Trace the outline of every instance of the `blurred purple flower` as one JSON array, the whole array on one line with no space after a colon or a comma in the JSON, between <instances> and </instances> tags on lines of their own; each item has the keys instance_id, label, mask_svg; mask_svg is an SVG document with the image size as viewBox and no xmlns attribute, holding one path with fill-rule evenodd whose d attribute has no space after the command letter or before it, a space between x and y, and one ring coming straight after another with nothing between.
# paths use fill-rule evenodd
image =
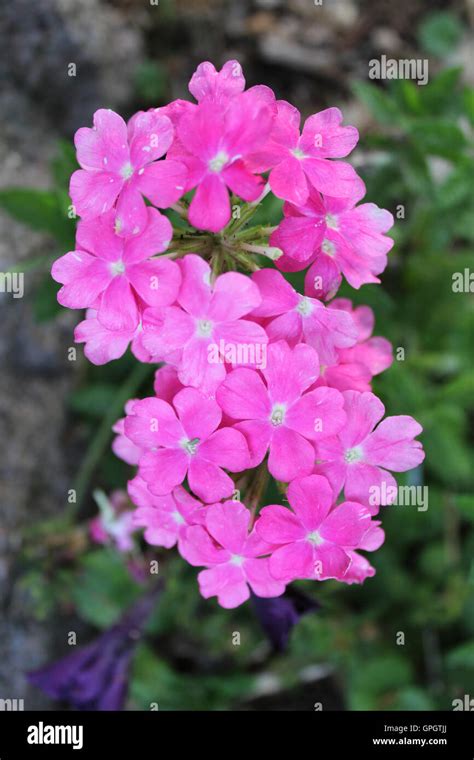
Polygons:
<instances>
[{"instance_id":1,"label":"blurred purple flower","mask_svg":"<svg viewBox=\"0 0 474 760\"><path fill-rule=\"evenodd\" d=\"M276 652L282 652L286 650L291 632L302 616L319 609L320 605L313 599L297 589L289 587L282 596L270 598L263 598L252 594L252 600L258 620Z\"/></svg>"},{"instance_id":2,"label":"blurred purple flower","mask_svg":"<svg viewBox=\"0 0 474 760\"><path fill-rule=\"evenodd\" d=\"M148 618L162 589L162 584L158 584L135 603L115 625L105 631L88 645L47 666L27 674L28 680L52 698L59 701L63 701L80 710L103 711L117 711L123 709L128 690L129 668L136 647Z\"/></svg>"}]
</instances>

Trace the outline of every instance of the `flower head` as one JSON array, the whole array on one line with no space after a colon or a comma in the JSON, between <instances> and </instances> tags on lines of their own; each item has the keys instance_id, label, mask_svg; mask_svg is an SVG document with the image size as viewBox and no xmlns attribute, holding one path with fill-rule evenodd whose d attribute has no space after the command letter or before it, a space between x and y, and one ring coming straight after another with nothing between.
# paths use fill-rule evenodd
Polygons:
<instances>
[{"instance_id":1,"label":"flower head","mask_svg":"<svg viewBox=\"0 0 474 760\"><path fill-rule=\"evenodd\" d=\"M70 185L70 194L77 214L86 219L96 218L112 210L117 233L126 236L140 234L147 224L147 211L143 196L147 197L156 207L167 208L183 195L186 176L186 167L174 160L160 161L156 160L165 154L172 142L174 135L173 125L167 116L154 112L138 113L126 124L119 115L110 110L100 109L94 115L94 128L80 128L75 135L78 162L82 168L72 174Z\"/></svg>"},{"instance_id":2,"label":"flower head","mask_svg":"<svg viewBox=\"0 0 474 760\"><path fill-rule=\"evenodd\" d=\"M346 418L342 409L343 398L338 391L328 388L320 388L311 392L306 392L318 376L319 362L316 352L309 346L300 343L292 350L284 340L267 346L267 365L262 371L263 379L258 371L245 368L238 368L229 373L217 390L216 397L220 406L228 417L239 421L234 428L245 434L250 450L252 467L260 463L269 450L268 470L276 479L287 482L301 475L308 475L313 469L315 456L313 442L343 427Z\"/></svg>"},{"instance_id":3,"label":"flower head","mask_svg":"<svg viewBox=\"0 0 474 760\"><path fill-rule=\"evenodd\" d=\"M249 534L250 512L242 503L235 501L226 501L222 503L210 505L206 510L205 527L197 525L187 529L182 545L181 552L190 564L208 568L199 573L198 578L201 594L206 598L217 596L219 604L226 608L234 608L250 598L250 588L257 596L272 597L282 594L286 588L283 582L274 579L269 571L269 560L264 556L269 554L271 547L252 530Z\"/></svg>"},{"instance_id":4,"label":"flower head","mask_svg":"<svg viewBox=\"0 0 474 760\"><path fill-rule=\"evenodd\" d=\"M150 258L155 254L165 250L171 237L171 226L168 220L155 209L149 208L147 212L148 225L140 235L129 240L115 235L112 212L90 221L82 221L78 226L76 242L77 249L61 257L52 266L52 277L63 285L58 294L58 300L62 305L75 309L94 307L97 311L97 319L104 328L118 332L133 332L138 327L140 320L140 306L142 302L150 306L164 306L172 303L176 298L181 280L180 272L176 263L167 259Z\"/></svg>"},{"instance_id":5,"label":"flower head","mask_svg":"<svg viewBox=\"0 0 474 760\"><path fill-rule=\"evenodd\" d=\"M422 426L410 416L404 415L389 417L380 422L385 412L384 404L373 394L369 392L346 391L342 394L347 415L347 423L336 436L317 443L317 472L327 477L337 495L343 488L346 499L356 500L371 507L374 513L378 511L379 505L391 503L390 493L396 494L396 482L389 471L402 472L412 469L422 462L425 455L420 442L414 439L422 432Z\"/></svg>"},{"instance_id":6,"label":"flower head","mask_svg":"<svg viewBox=\"0 0 474 760\"><path fill-rule=\"evenodd\" d=\"M152 493L159 496L167 495L187 477L191 489L199 498L208 503L232 495L234 488L233 480L224 472L224 468L232 472L240 472L249 466L249 453L245 437L241 432L229 427L219 427L222 417L222 411L216 402L193 388L185 388L174 397L172 405L153 396L134 403L131 414L125 419L125 435L146 451L139 460L139 473Z\"/></svg>"},{"instance_id":7,"label":"flower head","mask_svg":"<svg viewBox=\"0 0 474 760\"><path fill-rule=\"evenodd\" d=\"M289 485L287 495L291 510L286 507L271 505L262 509L255 527L258 534L266 541L276 546L269 560L270 571L273 576L287 582L300 578L326 579L331 578L342 579L349 568L351 560L347 550L357 548L370 526L370 512L366 507L354 502L347 502L334 506L334 496L330 485L324 477L312 475L308 477L296 479Z\"/></svg>"}]
</instances>

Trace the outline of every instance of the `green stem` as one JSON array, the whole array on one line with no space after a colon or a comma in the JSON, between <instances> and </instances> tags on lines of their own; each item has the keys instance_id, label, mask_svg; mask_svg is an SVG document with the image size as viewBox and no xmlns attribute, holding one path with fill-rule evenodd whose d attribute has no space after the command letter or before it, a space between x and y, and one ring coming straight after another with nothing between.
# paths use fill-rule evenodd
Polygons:
<instances>
[{"instance_id":1,"label":"green stem","mask_svg":"<svg viewBox=\"0 0 474 760\"><path fill-rule=\"evenodd\" d=\"M73 488L76 493L76 502L69 505L67 517L72 520L77 514L81 507L95 469L104 453L112 434L112 426L123 412L123 408L127 400L133 397L136 392L151 373L156 370L156 365L138 363L119 389L108 410L104 416L89 445L73 484Z\"/></svg>"}]
</instances>

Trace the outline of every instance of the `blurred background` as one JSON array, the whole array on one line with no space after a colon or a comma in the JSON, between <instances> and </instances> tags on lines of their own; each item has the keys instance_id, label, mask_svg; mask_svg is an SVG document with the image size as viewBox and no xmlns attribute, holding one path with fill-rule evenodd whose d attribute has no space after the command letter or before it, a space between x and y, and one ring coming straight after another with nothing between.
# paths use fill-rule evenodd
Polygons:
<instances>
[{"instance_id":1,"label":"blurred background","mask_svg":"<svg viewBox=\"0 0 474 760\"><path fill-rule=\"evenodd\" d=\"M391 339L399 358L373 385L390 414L412 414L423 424L426 463L401 484L428 485L428 509L397 505L384 511L385 544L372 559L378 573L363 586L301 583L294 585L320 606L301 617L283 651L275 651L249 603L231 612L199 597L194 571L172 553L158 553L166 582L144 638L134 649L126 709L234 709L255 710L372 709L453 710L453 700L474 697L474 502L473 490L474 320L473 208L474 69L471 25L474 9L472 0L322 0L180 0L16 0L0 8L0 166L0 272L24 273L24 298L0 292L0 698L24 699L25 709L65 707L27 684L25 673L72 651L68 635L75 632L78 646L90 642L116 622L141 591L140 575L143 552L122 553L91 541L88 524L97 512L93 489L108 493L124 487L132 471L110 453L111 429L128 397L148 395L152 377L138 372L130 355L99 369L86 362L79 346L76 361L67 360L73 329L81 316L56 305L56 285L49 277L50 262L73 247L74 226L67 216L67 184L75 165L72 137L77 127L90 125L95 108L112 107L127 118L135 111L187 96L187 83L198 62L210 59L218 67L231 57L242 63L248 84L265 83L307 115L334 104L342 108L345 122L358 126L362 142L350 158L367 183L368 198L396 215L395 244L380 286L365 286L357 292L344 287L339 294L374 307L377 334ZM370 80L369 61L383 57L429 61L429 82L423 86L411 80ZM281 208L273 203L262 210L265 219L276 224ZM453 290L455 273L461 273L463 286ZM75 503L68 500L70 488L78 495Z\"/></svg>"}]
</instances>

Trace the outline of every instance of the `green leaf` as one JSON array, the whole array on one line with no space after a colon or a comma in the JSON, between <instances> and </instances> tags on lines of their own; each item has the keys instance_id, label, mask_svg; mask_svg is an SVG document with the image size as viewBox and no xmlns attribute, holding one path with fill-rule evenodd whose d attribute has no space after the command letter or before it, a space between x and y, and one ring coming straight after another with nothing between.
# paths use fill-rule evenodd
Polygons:
<instances>
[{"instance_id":1,"label":"green leaf","mask_svg":"<svg viewBox=\"0 0 474 760\"><path fill-rule=\"evenodd\" d=\"M36 321L41 323L49 321L57 317L61 312L63 307L57 302L57 295L60 285L53 280L48 274L42 281L35 291L33 299L33 313Z\"/></svg>"},{"instance_id":2,"label":"green leaf","mask_svg":"<svg viewBox=\"0 0 474 760\"><path fill-rule=\"evenodd\" d=\"M133 580L121 557L116 551L107 548L94 551L85 556L82 561L81 571L72 589L73 600L81 617L85 620L100 628L105 628L115 623L121 615L138 597L142 592L139 586Z\"/></svg>"},{"instance_id":3,"label":"green leaf","mask_svg":"<svg viewBox=\"0 0 474 760\"><path fill-rule=\"evenodd\" d=\"M101 418L107 411L116 394L116 387L109 383L97 383L87 385L72 393L69 399L69 403L73 411L88 416Z\"/></svg>"},{"instance_id":4,"label":"green leaf","mask_svg":"<svg viewBox=\"0 0 474 760\"><path fill-rule=\"evenodd\" d=\"M474 669L474 639L458 646L451 650L447 656L447 663L449 668L456 669L462 669L466 668L470 669Z\"/></svg>"},{"instance_id":5,"label":"green leaf","mask_svg":"<svg viewBox=\"0 0 474 760\"><path fill-rule=\"evenodd\" d=\"M447 120L439 118L429 118L417 120L409 126L409 133L423 152L430 155L437 155L449 159L456 159L466 147L467 142L463 132L458 126Z\"/></svg>"},{"instance_id":6,"label":"green leaf","mask_svg":"<svg viewBox=\"0 0 474 760\"><path fill-rule=\"evenodd\" d=\"M400 110L394 99L385 91L381 88L365 82L359 81L355 81L352 86L356 97L363 101L379 123L390 125L398 124L400 120Z\"/></svg>"},{"instance_id":7,"label":"green leaf","mask_svg":"<svg viewBox=\"0 0 474 760\"><path fill-rule=\"evenodd\" d=\"M432 12L422 23L419 28L418 33L419 40L421 45L429 54L440 57L446 56L454 49L461 39L463 28L459 19L455 14L448 11Z\"/></svg>"},{"instance_id":8,"label":"green leaf","mask_svg":"<svg viewBox=\"0 0 474 760\"><path fill-rule=\"evenodd\" d=\"M0 191L0 206L17 220L36 230L49 233L61 244L69 247L74 239L74 222L66 217L66 209L62 208L55 193L50 191L25 188L9 188Z\"/></svg>"}]
</instances>

